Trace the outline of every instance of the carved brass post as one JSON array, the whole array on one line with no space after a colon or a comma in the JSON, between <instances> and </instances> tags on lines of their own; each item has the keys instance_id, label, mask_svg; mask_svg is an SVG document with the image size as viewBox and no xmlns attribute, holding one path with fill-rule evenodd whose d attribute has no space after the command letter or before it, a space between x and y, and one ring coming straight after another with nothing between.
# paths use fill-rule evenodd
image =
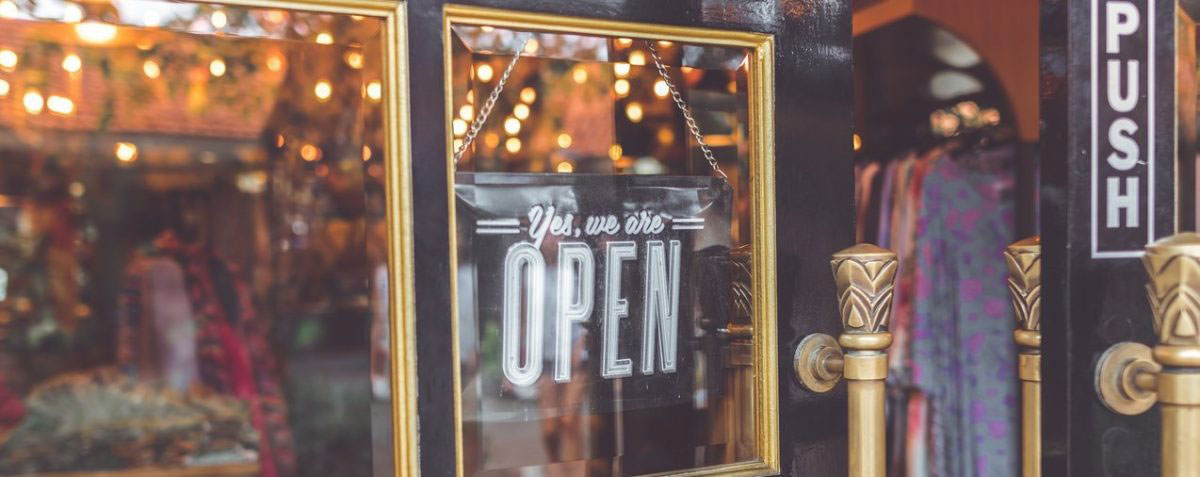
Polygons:
<instances>
[{"instance_id":1,"label":"carved brass post","mask_svg":"<svg viewBox=\"0 0 1200 477\"><path fill-rule=\"evenodd\" d=\"M1146 247L1143 262L1150 278L1146 288L1152 311L1158 344L1152 349L1138 343L1118 343L1102 354L1095 376L1095 386L1102 401L1110 410L1127 415L1140 414L1157 402L1162 404L1162 475L1166 477L1195 476L1200 470L1200 454L1196 447L1200 439L1200 235L1193 233L1181 233L1158 241Z\"/></svg>"},{"instance_id":2,"label":"carved brass post","mask_svg":"<svg viewBox=\"0 0 1200 477\"><path fill-rule=\"evenodd\" d=\"M831 263L838 291L838 300L844 331L836 341L829 335L813 334L801 341L794 358L794 367L800 382L808 389L815 392L828 392L843 375L848 383L849 472L850 477L883 477L886 469L885 442L886 427L884 413L886 380L888 368L886 350L893 338L886 329L890 316L897 262L895 253L871 244L860 244L834 254Z\"/></svg>"},{"instance_id":3,"label":"carved brass post","mask_svg":"<svg viewBox=\"0 0 1200 477\"><path fill-rule=\"evenodd\" d=\"M1014 340L1019 347L1018 362L1018 376L1022 384L1022 476L1027 477L1041 477L1041 465L1040 346L1041 342L1040 323L1040 251L1040 237L1036 236L1010 244L1005 251L1005 258L1009 268L1010 276L1008 283L1019 328L1014 331Z\"/></svg>"}]
</instances>

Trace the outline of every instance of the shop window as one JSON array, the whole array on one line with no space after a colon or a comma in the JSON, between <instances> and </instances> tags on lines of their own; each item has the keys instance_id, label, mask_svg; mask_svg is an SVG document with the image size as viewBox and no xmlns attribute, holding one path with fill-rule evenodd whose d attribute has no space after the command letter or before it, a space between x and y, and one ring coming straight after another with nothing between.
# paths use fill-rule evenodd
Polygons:
<instances>
[{"instance_id":1,"label":"shop window","mask_svg":"<svg viewBox=\"0 0 1200 477\"><path fill-rule=\"evenodd\" d=\"M454 176L453 198L455 253L458 436L460 475L637 475L691 471L718 475L734 471L767 474L776 466L775 368L771 184L770 37L763 35L516 14L447 6L447 163Z\"/></svg>"},{"instance_id":2,"label":"shop window","mask_svg":"<svg viewBox=\"0 0 1200 477\"><path fill-rule=\"evenodd\" d=\"M301 476L390 474L392 470L388 241L386 197L395 192L384 171L395 167L397 149L384 131L398 126L385 107L398 91L384 72L396 51L382 40L397 19L385 13L370 16L156 1L80 2L0 0L0 474Z\"/></svg>"}]
</instances>

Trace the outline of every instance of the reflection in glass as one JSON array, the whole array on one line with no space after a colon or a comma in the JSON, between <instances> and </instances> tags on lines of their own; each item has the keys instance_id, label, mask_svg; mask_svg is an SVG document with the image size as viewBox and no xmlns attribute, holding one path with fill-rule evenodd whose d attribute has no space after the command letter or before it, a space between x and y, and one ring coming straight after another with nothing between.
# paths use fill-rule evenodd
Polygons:
<instances>
[{"instance_id":1,"label":"reflection in glass","mask_svg":"<svg viewBox=\"0 0 1200 477\"><path fill-rule=\"evenodd\" d=\"M749 336L736 332L751 323L749 153L746 48L654 42L723 172L730 177L727 185L710 169L654 64L647 39L508 30L484 26L453 25L451 35L453 148L463 145L490 95L504 82L495 104L457 166L458 333L464 471L471 476L639 475L750 461L759 456L755 445L752 344ZM673 225L659 236L636 238L624 234L549 233L521 254L511 229L532 237L539 215L552 205L584 225L584 211L607 199L626 211L648 208L677 224L706 223L708 227ZM653 281L669 275L675 246L683 247L676 361L645 357L650 349L666 349L662 341L650 347L642 342L658 287ZM540 306L545 328L531 335L529 322L506 321L509 311L524 318ZM606 333L605 317L614 306L629 308L618 333ZM508 301L501 295L532 286L546 294ZM629 370L605 357L613 353L631 361ZM573 310L581 313L561 328L556 321ZM605 283L615 263L625 277ZM622 306L605 292L615 289L628 301ZM504 80L516 49L524 53ZM662 262L652 258L656 243L662 243ZM666 275L654 275L653 263L661 264ZM628 263L611 261L613 253L623 254ZM591 296L592 307L580 305L581 296ZM614 335L621 343L606 347Z\"/></svg>"},{"instance_id":2,"label":"reflection in glass","mask_svg":"<svg viewBox=\"0 0 1200 477\"><path fill-rule=\"evenodd\" d=\"M0 1L0 300L0 474L113 471L152 475L162 469L185 469L188 475L366 475L390 472L386 243L383 209L379 21L355 17L141 0L76 3Z\"/></svg>"}]
</instances>

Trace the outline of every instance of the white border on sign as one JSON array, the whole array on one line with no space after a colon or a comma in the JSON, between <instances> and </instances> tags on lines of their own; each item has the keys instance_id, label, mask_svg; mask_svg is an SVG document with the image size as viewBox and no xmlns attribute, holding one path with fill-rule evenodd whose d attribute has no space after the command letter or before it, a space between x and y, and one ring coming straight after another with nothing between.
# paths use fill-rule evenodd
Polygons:
<instances>
[{"instance_id":1,"label":"white border on sign","mask_svg":"<svg viewBox=\"0 0 1200 477\"><path fill-rule=\"evenodd\" d=\"M1099 86L1098 88L1100 45L1102 40L1098 36L1098 19L1099 3L1106 0L1093 0L1091 12L1092 21L1091 30L1092 47L1091 64L1091 123L1092 127L1091 142L1092 167L1091 182L1091 258L1135 258L1143 255L1145 250L1114 251L1102 252L1098 250L1098 232L1099 228L1098 207L1098 180L1099 158L1098 143L1099 129L1098 110ZM1147 201L1147 245L1154 240L1155 213L1154 209L1155 189L1155 112L1155 29L1156 21L1154 6L1155 0L1147 0L1147 40L1148 62L1147 149L1147 164L1148 186L1146 191Z\"/></svg>"}]
</instances>

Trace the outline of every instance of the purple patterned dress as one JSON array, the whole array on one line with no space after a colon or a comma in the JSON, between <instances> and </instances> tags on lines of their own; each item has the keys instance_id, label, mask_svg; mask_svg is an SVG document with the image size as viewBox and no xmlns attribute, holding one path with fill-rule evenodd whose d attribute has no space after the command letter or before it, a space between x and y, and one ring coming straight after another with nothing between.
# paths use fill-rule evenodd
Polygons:
<instances>
[{"instance_id":1,"label":"purple patterned dress","mask_svg":"<svg viewBox=\"0 0 1200 477\"><path fill-rule=\"evenodd\" d=\"M1016 351L1010 335L1015 323L1010 307L1002 252L1014 236L1011 167L1002 162L1012 157L1011 149L968 154L972 157L938 160L927 175L922 192L922 210L916 233L916 284L911 343L913 382L929 400L929 474L942 477L1017 476L1019 455L1017 402Z\"/></svg>"}]
</instances>

